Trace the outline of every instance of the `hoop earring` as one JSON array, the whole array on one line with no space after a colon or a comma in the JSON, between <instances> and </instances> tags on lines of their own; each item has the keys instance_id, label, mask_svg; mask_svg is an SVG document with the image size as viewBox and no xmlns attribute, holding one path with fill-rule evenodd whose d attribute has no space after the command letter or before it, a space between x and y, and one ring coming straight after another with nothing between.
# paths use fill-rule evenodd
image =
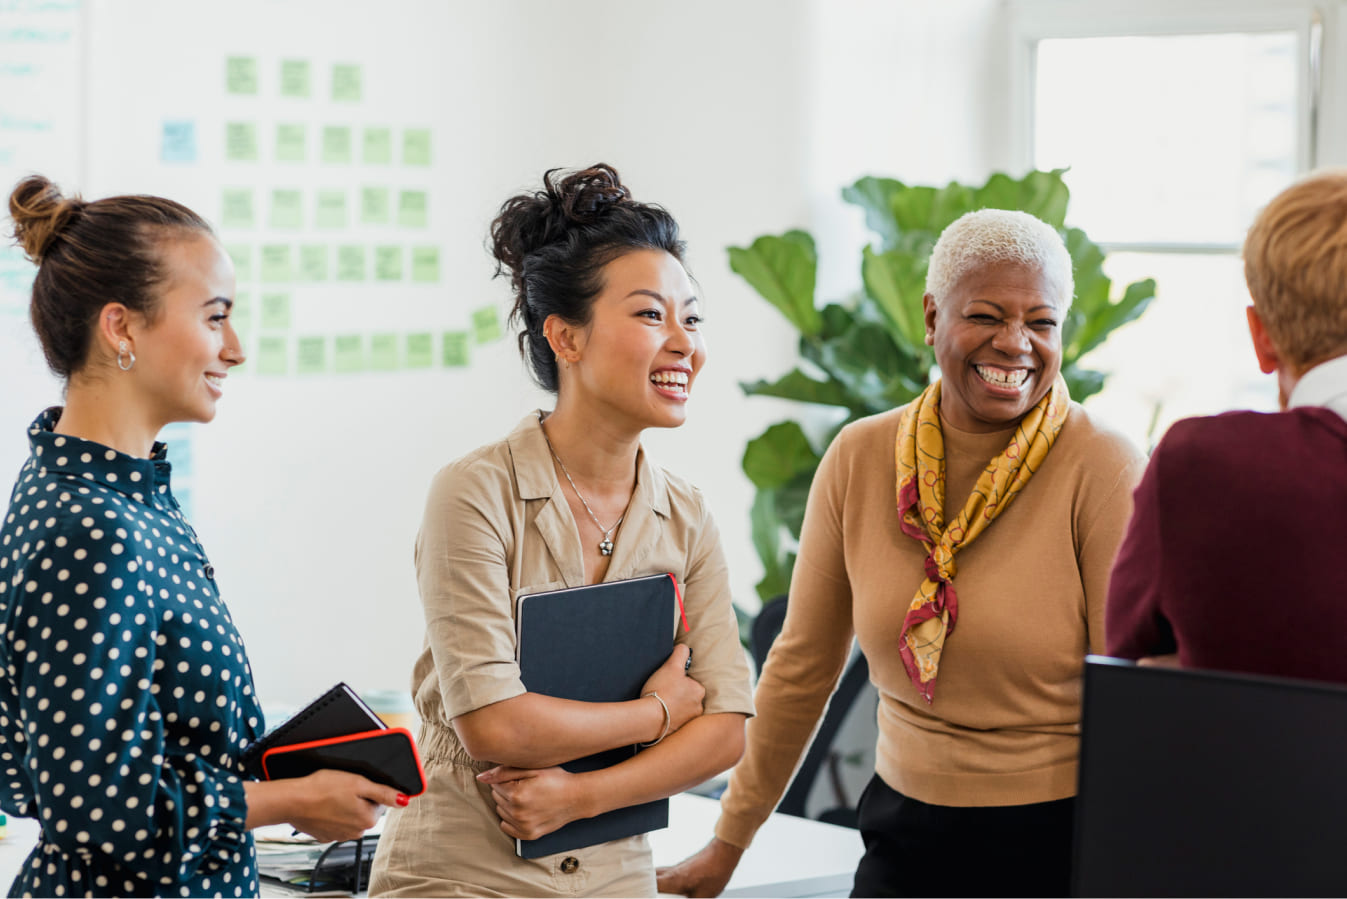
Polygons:
<instances>
[{"instance_id":1,"label":"hoop earring","mask_svg":"<svg viewBox=\"0 0 1347 899\"><path fill-rule=\"evenodd\" d=\"M136 361L136 356L130 349L126 341L123 340L119 342L117 361L118 368L122 371L127 372L132 369Z\"/></svg>"}]
</instances>

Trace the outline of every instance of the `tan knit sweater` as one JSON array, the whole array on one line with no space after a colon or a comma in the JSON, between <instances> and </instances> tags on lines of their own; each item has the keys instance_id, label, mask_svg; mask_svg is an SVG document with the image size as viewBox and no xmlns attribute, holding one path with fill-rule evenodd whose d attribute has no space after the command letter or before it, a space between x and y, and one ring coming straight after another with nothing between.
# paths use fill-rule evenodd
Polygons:
<instances>
[{"instance_id":1,"label":"tan knit sweater","mask_svg":"<svg viewBox=\"0 0 1347 899\"><path fill-rule=\"evenodd\" d=\"M927 803L951 806L1014 805L1061 799L1075 794L1083 655L1103 651L1103 610L1110 568L1130 513L1132 492L1144 468L1144 457L1122 437L1099 427L1078 404L1074 405L1046 461L1007 511L957 556L958 621L945 646L930 707L912 687L898 651L903 616L923 576L924 549L900 531L896 502L894 451L900 409L863 419L845 428L827 452L812 486L783 629L772 650L755 695L758 717L748 723L748 752L732 774L717 828L719 838L744 848L780 799L846 661L854 632L879 692L877 773L891 788ZM957 431L945 422L947 521L957 515L986 462L1004 448L1012 430L987 435Z\"/></svg>"}]
</instances>

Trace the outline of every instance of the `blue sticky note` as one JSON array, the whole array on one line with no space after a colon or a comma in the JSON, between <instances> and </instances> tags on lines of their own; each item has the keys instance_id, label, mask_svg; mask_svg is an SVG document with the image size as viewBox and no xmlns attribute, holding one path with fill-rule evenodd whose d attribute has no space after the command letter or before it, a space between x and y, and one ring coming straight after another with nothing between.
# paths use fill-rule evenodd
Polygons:
<instances>
[{"instance_id":1,"label":"blue sticky note","mask_svg":"<svg viewBox=\"0 0 1347 899\"><path fill-rule=\"evenodd\" d=\"M161 161L167 163L196 163L198 158L195 123L191 121L173 120L163 121L161 148Z\"/></svg>"}]
</instances>

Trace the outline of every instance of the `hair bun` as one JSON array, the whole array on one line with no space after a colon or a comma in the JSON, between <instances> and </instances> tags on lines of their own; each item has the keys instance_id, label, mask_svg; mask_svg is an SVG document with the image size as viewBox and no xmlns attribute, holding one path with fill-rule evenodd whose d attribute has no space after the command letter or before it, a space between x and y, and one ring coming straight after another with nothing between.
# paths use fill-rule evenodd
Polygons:
<instances>
[{"instance_id":1,"label":"hair bun","mask_svg":"<svg viewBox=\"0 0 1347 899\"><path fill-rule=\"evenodd\" d=\"M521 290L524 260L536 251L560 241L573 231L598 224L618 205L631 202L631 192L622 184L616 169L606 164L599 164L561 176L562 169L550 169L543 176L543 190L517 195L504 202L491 230L491 251L497 262L497 274L509 269L515 291Z\"/></svg>"},{"instance_id":2,"label":"hair bun","mask_svg":"<svg viewBox=\"0 0 1347 899\"><path fill-rule=\"evenodd\" d=\"M622 184L617 172L610 166L601 163L566 177L553 188L550 171L545 177L545 182L555 202L559 202L561 210L569 221L579 224L587 224L597 219L609 205L629 200L631 196L629 189Z\"/></svg>"},{"instance_id":3,"label":"hair bun","mask_svg":"<svg viewBox=\"0 0 1347 899\"><path fill-rule=\"evenodd\" d=\"M54 183L41 175L30 175L19 182L12 192L9 201L10 214L13 221L13 236L30 260L39 264L49 252L53 244L70 222L87 205L78 197L65 197Z\"/></svg>"}]
</instances>

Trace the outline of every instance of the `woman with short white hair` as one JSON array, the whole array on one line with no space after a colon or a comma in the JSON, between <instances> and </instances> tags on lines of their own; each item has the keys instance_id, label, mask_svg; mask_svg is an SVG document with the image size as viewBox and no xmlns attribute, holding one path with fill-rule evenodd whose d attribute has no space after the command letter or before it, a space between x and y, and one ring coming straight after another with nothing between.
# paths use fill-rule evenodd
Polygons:
<instances>
[{"instance_id":1,"label":"woman with short white hair","mask_svg":"<svg viewBox=\"0 0 1347 899\"><path fill-rule=\"evenodd\" d=\"M927 343L933 346L942 377L908 405L849 424L829 446L811 489L783 627L759 678L746 755L731 776L713 841L698 854L661 874L660 889L698 896L719 894L755 833L784 792L857 638L879 693L876 774L859 802L859 824L866 847L852 895L1067 895L1084 655L1104 648L1103 610L1112 560L1125 528L1145 458L1121 436L1105 429L1069 398L1061 373L1061 325L1074 291L1069 254L1056 230L1022 211L980 210L961 217L943 232L931 254L924 305Z\"/></svg>"}]
</instances>

